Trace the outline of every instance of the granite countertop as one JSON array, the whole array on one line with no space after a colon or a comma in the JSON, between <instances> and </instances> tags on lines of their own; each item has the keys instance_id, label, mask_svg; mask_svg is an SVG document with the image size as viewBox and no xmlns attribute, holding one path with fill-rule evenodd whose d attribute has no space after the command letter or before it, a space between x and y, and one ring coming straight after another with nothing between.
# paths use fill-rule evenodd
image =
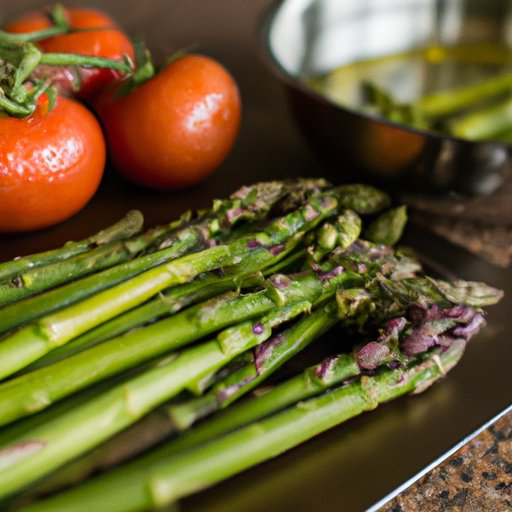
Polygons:
<instances>
[{"instance_id":1,"label":"granite countertop","mask_svg":"<svg viewBox=\"0 0 512 512\"><path fill-rule=\"evenodd\" d=\"M481 512L486 511L503 512L512 510L512 411L503 416L439 465L381 508L379 512Z\"/></svg>"}]
</instances>

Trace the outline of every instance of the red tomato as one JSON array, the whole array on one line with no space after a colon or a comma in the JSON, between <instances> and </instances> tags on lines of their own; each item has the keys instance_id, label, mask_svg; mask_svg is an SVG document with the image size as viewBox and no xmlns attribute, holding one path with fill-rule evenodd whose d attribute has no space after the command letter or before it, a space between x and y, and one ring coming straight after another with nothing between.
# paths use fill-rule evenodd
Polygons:
<instances>
[{"instance_id":1,"label":"red tomato","mask_svg":"<svg viewBox=\"0 0 512 512\"><path fill-rule=\"evenodd\" d=\"M103 123L106 132L109 153L113 163L124 176L136 183L153 188L169 189L186 187L198 182L214 171L223 161L234 144L240 123L241 102L237 86L233 78L224 67L211 58L198 55L187 55L174 61L152 78L124 97L116 98L116 89L105 92L94 105Z\"/></svg>"},{"instance_id":2,"label":"red tomato","mask_svg":"<svg viewBox=\"0 0 512 512\"><path fill-rule=\"evenodd\" d=\"M48 110L48 98L42 96L33 115L23 119L0 117L0 232L27 231L50 226L66 219L82 208L96 191L103 173L106 149L101 127L95 118L84 106L71 99L59 97L53 109Z\"/></svg>"},{"instance_id":3,"label":"red tomato","mask_svg":"<svg viewBox=\"0 0 512 512\"><path fill-rule=\"evenodd\" d=\"M98 29L52 37L38 42L41 49L46 52L65 53L72 53L121 60L126 54L133 58L133 47L128 37L122 32L111 18L102 12L92 9L86 9L66 8L65 11L70 27L76 29L85 29L98 28ZM83 98L91 97L110 83L120 77L119 71L95 68L80 68L81 86L77 95ZM25 33L40 30L51 26L50 20L43 12L31 12L5 26L5 30L14 33ZM57 74L58 85L62 91L68 93L73 90L73 75L70 70L58 70L53 68Z\"/></svg>"}]
</instances>

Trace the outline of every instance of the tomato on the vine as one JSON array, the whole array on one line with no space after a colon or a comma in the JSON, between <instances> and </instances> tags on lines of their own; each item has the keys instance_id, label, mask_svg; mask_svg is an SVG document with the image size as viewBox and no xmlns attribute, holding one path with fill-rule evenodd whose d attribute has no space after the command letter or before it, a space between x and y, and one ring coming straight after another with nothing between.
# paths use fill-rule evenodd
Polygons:
<instances>
[{"instance_id":1,"label":"tomato on the vine","mask_svg":"<svg viewBox=\"0 0 512 512\"><path fill-rule=\"evenodd\" d=\"M202 55L188 54L173 61L153 77L124 96L118 97L119 87L104 92L93 105L104 125L110 158L121 174L136 183L153 188L173 189L189 186L198 182L214 171L224 160L233 146L239 129L241 113L241 101L237 85L230 73L216 60Z\"/></svg>"},{"instance_id":2,"label":"tomato on the vine","mask_svg":"<svg viewBox=\"0 0 512 512\"><path fill-rule=\"evenodd\" d=\"M133 46L127 35L120 29L112 18L102 12L95 9L73 8L64 8L64 14L71 29L85 29L85 30L54 36L38 41L38 45L44 52L53 53L69 53L120 60L127 56L133 58ZM120 73L112 69L88 68L80 68L79 89L76 90L74 70L58 70L54 67L50 72L58 73L56 77L58 85L62 92L69 93L73 92L82 98L90 98L103 89L110 83L120 77ZM35 11L26 14L6 25L5 31L13 33L28 33L49 28L52 24L50 17L43 12Z\"/></svg>"},{"instance_id":3,"label":"tomato on the vine","mask_svg":"<svg viewBox=\"0 0 512 512\"><path fill-rule=\"evenodd\" d=\"M66 219L82 208L96 192L102 177L106 152L104 138L99 124L91 112L75 100L63 97L57 98L54 108L50 109L48 98L43 95L39 100L35 112L26 118L0 117L0 232L13 232L33 230L53 225Z\"/></svg>"}]
</instances>

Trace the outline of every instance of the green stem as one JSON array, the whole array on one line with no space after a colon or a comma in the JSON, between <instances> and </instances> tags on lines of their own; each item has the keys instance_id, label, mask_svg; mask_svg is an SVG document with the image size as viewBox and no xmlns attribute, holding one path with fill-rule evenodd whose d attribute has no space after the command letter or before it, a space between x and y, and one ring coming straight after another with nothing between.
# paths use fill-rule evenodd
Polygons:
<instances>
[{"instance_id":1,"label":"green stem","mask_svg":"<svg viewBox=\"0 0 512 512\"><path fill-rule=\"evenodd\" d=\"M139 212L131 212L118 227L124 229L115 236L118 240L92 247L85 252L70 256L65 260L61 260L25 270L19 273L6 282L0 282L0 306L4 305L89 274L113 266L129 259L151 242L151 237L143 235L134 240L129 238L141 230L143 218Z\"/></svg>"},{"instance_id":2,"label":"green stem","mask_svg":"<svg viewBox=\"0 0 512 512\"><path fill-rule=\"evenodd\" d=\"M130 279L146 270L181 256L197 248L198 240L196 236L191 235L189 238L185 238L166 249L151 253L85 277L81 279L32 297L28 297L23 300L4 306L1 311L0 320L0 333L9 331L45 315L69 306L89 297L105 289Z\"/></svg>"},{"instance_id":3,"label":"green stem","mask_svg":"<svg viewBox=\"0 0 512 512\"><path fill-rule=\"evenodd\" d=\"M68 242L59 248L35 254L25 256L6 262L0 263L0 281L14 278L18 275L35 268L62 261L102 245L112 242L125 239L142 227L143 221L143 215L138 211L132 210L125 215L120 221L105 229L83 240L74 242Z\"/></svg>"},{"instance_id":4,"label":"green stem","mask_svg":"<svg viewBox=\"0 0 512 512\"><path fill-rule=\"evenodd\" d=\"M261 319L262 330L253 329L253 322L246 322L220 333L217 338L182 352L166 365L152 369L60 416L28 432L13 444L0 451L0 498L4 498L49 473L67 462L89 450L135 422L160 404L179 393L191 380L223 366L239 354L269 338L274 328L307 311L312 305L306 301L282 307Z\"/></svg>"},{"instance_id":5,"label":"green stem","mask_svg":"<svg viewBox=\"0 0 512 512\"><path fill-rule=\"evenodd\" d=\"M73 489L28 507L27 512L65 511L84 512L93 509L99 512L133 512L162 507L183 497L211 486L242 471L274 457L351 418L405 394L420 392L439 379L460 360L465 346L464 341L455 344L437 358L432 358L405 369L383 371L373 376L368 376L318 397L301 402L290 408L198 447L167 458L163 455L156 463L140 465L136 462L109 472Z\"/></svg>"},{"instance_id":6,"label":"green stem","mask_svg":"<svg viewBox=\"0 0 512 512\"><path fill-rule=\"evenodd\" d=\"M47 407L52 403L86 386L152 358L178 348L227 326L271 311L282 305L305 301L317 302L334 293L337 287L343 284L350 286L360 281L359 275L346 272L327 280L319 278L313 271L292 280L285 289L275 289L270 284L266 289L247 295L217 297L206 303L197 305L168 318L110 340L48 366L0 384L0 424L5 424Z\"/></svg>"},{"instance_id":7,"label":"green stem","mask_svg":"<svg viewBox=\"0 0 512 512\"><path fill-rule=\"evenodd\" d=\"M261 356L253 355L253 360L217 383L204 395L183 403L172 404L167 407L167 411L174 425L181 430L188 428L200 418L230 404L253 389L272 374L287 361L332 327L338 322L332 303L328 305L321 306L310 315L299 321L281 334L259 346L256 350L261 349ZM195 389L198 383L197 380L187 387L195 392L200 392L202 389Z\"/></svg>"},{"instance_id":8,"label":"green stem","mask_svg":"<svg viewBox=\"0 0 512 512\"><path fill-rule=\"evenodd\" d=\"M53 26L47 28L27 33L11 33L0 30L0 40L12 43L18 43L35 42L52 37L74 32L65 26Z\"/></svg>"},{"instance_id":9,"label":"green stem","mask_svg":"<svg viewBox=\"0 0 512 512\"><path fill-rule=\"evenodd\" d=\"M433 118L438 118L450 115L479 103L500 95L508 93L512 87L512 74L506 74L498 76L493 76L485 80L472 84L447 91L443 91L420 98L415 103L417 107L426 117Z\"/></svg>"},{"instance_id":10,"label":"green stem","mask_svg":"<svg viewBox=\"0 0 512 512\"><path fill-rule=\"evenodd\" d=\"M181 286L168 289L149 301L94 328L64 345L53 350L21 371L27 373L39 368L52 364L136 328L177 313L187 307L209 299L215 296L229 291L252 287L263 284L263 275L269 275L278 271L304 253L300 251L292 252L299 241L300 237L291 237L285 244L282 252L276 256L272 255L266 248L257 248L252 252L251 257L232 268L227 268L221 276L213 273L200 276L192 281ZM286 256L291 253L290 258Z\"/></svg>"},{"instance_id":11,"label":"green stem","mask_svg":"<svg viewBox=\"0 0 512 512\"><path fill-rule=\"evenodd\" d=\"M185 283L201 273L239 262L240 257L232 252L228 246L219 246L200 252L185 256L143 272L129 280L102 291L62 310L46 316L35 323L20 329L0 342L0 379L12 374L43 356L54 348L63 344L103 322L144 302L162 290L174 284Z\"/></svg>"},{"instance_id":12,"label":"green stem","mask_svg":"<svg viewBox=\"0 0 512 512\"><path fill-rule=\"evenodd\" d=\"M455 136L470 140L489 140L508 130L512 127L512 101L511 99L489 107L480 109L476 111L449 121L448 126L449 133Z\"/></svg>"},{"instance_id":13,"label":"green stem","mask_svg":"<svg viewBox=\"0 0 512 512\"><path fill-rule=\"evenodd\" d=\"M42 53L38 64L54 66L71 66L92 67L117 70L129 75L132 71L132 67L130 63L125 60L118 60L79 54L61 53Z\"/></svg>"},{"instance_id":14,"label":"green stem","mask_svg":"<svg viewBox=\"0 0 512 512\"><path fill-rule=\"evenodd\" d=\"M28 107L21 105L16 102L11 100L3 95L3 93L0 88L0 109L3 110L10 115L14 117L21 118L26 117L31 114L34 110L34 108Z\"/></svg>"}]
</instances>

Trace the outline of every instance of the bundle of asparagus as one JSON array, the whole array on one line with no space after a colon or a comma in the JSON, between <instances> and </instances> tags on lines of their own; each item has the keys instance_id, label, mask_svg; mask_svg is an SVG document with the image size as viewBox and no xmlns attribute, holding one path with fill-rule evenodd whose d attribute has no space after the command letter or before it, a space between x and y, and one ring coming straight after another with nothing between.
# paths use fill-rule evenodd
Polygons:
<instances>
[{"instance_id":1,"label":"bundle of asparagus","mask_svg":"<svg viewBox=\"0 0 512 512\"><path fill-rule=\"evenodd\" d=\"M510 142L512 126L512 103L510 97L510 91L512 84L512 75L507 73L498 75L467 85L426 95L410 102L399 102L391 93L372 82L362 82L363 104L375 110L381 115L393 121L424 129L438 131L454 136L470 140L493 140Z\"/></svg>"},{"instance_id":2,"label":"bundle of asparagus","mask_svg":"<svg viewBox=\"0 0 512 512\"><path fill-rule=\"evenodd\" d=\"M211 209L187 214L169 225L143 232L138 213L86 241L67 244L63 248L1 264L5 305L0 310L0 379L0 497L7 510L145 510L164 506L282 452L343 421L405 393L422 391L457 363L469 339L484 325L484 307L500 300L501 292L484 284L460 281L451 283L425 276L418 261L393 245L400 239L407 218L404 207L391 208L387 194L365 185L332 186L320 179L299 181L262 183L240 189L227 200L215 201ZM328 330L335 330L338 342L325 348L330 356L286 381L275 377L275 384L263 392L259 385Z\"/></svg>"}]
</instances>

